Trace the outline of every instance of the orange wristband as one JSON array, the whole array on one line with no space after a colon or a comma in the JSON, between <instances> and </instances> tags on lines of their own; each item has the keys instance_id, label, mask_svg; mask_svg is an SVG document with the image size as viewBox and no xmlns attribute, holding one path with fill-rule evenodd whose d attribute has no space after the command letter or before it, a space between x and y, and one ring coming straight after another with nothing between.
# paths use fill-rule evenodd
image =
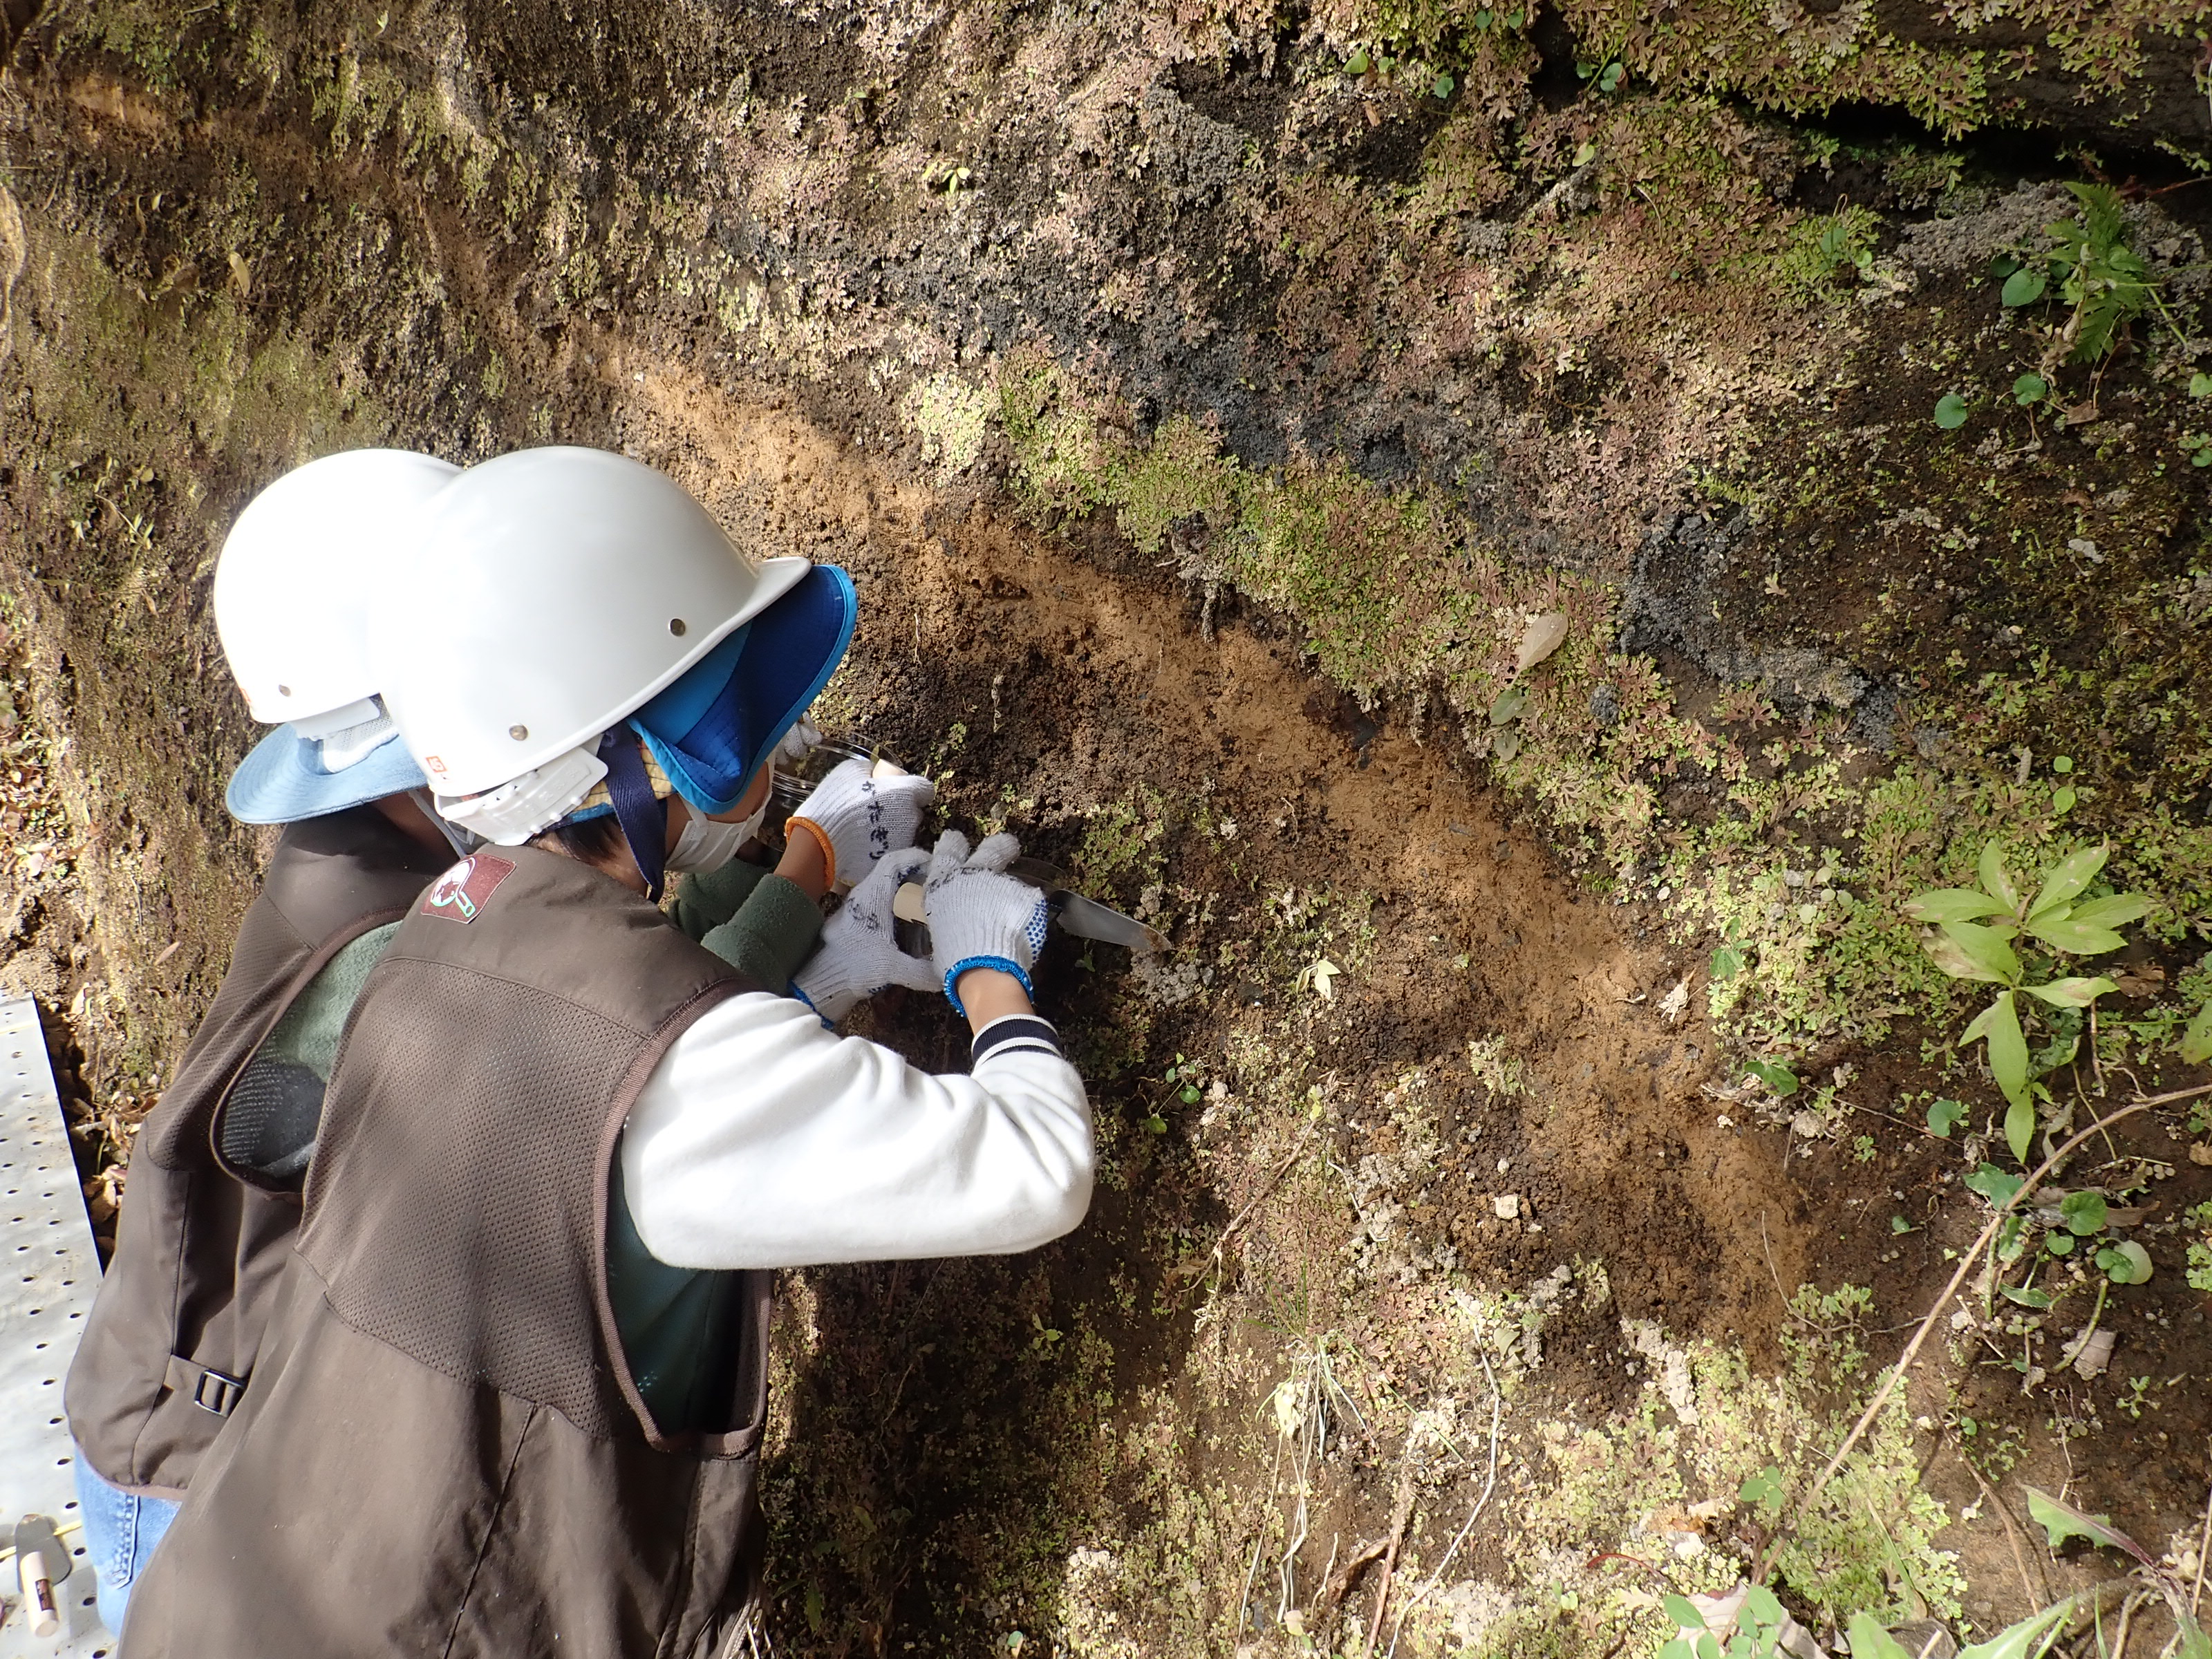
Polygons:
<instances>
[{"instance_id":1,"label":"orange wristband","mask_svg":"<svg viewBox=\"0 0 2212 1659\"><path fill-rule=\"evenodd\" d=\"M786 830L799 829L808 832L821 851L824 862L825 878L825 890L834 891L836 886L837 867L835 848L829 836L818 824L805 817L794 816L787 820Z\"/></svg>"}]
</instances>

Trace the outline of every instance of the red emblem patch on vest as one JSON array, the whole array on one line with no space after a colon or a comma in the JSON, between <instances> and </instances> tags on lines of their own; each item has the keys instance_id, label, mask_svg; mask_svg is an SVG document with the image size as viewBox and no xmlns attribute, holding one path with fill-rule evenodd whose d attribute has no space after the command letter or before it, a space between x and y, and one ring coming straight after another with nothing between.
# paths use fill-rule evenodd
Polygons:
<instances>
[{"instance_id":1,"label":"red emblem patch on vest","mask_svg":"<svg viewBox=\"0 0 2212 1659\"><path fill-rule=\"evenodd\" d=\"M496 888L515 867L514 861L481 852L461 861L444 873L428 890L422 906L422 914L440 916L465 924L475 920Z\"/></svg>"}]
</instances>

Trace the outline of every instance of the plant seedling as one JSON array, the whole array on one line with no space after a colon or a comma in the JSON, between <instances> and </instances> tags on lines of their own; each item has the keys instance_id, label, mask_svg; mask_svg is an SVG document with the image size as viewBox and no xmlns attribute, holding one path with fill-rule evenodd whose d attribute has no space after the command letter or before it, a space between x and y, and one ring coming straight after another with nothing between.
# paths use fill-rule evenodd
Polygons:
<instances>
[{"instance_id":1,"label":"plant seedling","mask_svg":"<svg viewBox=\"0 0 2212 1659\"><path fill-rule=\"evenodd\" d=\"M1927 1126L1930 1133L1940 1138L1948 1139L1953 1127L1966 1116L1966 1109L1963 1102L1941 1097L1930 1103L1927 1112Z\"/></svg>"},{"instance_id":2,"label":"plant seedling","mask_svg":"<svg viewBox=\"0 0 2212 1659\"><path fill-rule=\"evenodd\" d=\"M2050 392L2049 383L2040 374L2027 373L2018 377L2012 386L2016 403L2023 406L2032 404L2045 398Z\"/></svg>"},{"instance_id":3,"label":"plant seedling","mask_svg":"<svg viewBox=\"0 0 2212 1659\"><path fill-rule=\"evenodd\" d=\"M1942 429L1954 430L1964 425L1971 410L1971 405L1967 399L1954 392L1940 398L1935 408L1934 416L1935 423Z\"/></svg>"},{"instance_id":4,"label":"plant seedling","mask_svg":"<svg viewBox=\"0 0 2212 1659\"><path fill-rule=\"evenodd\" d=\"M1743 1067L1745 1073L1759 1080L1778 1097L1785 1097L1795 1094L1800 1087L1800 1080L1788 1066L1753 1060L1746 1061Z\"/></svg>"},{"instance_id":5,"label":"plant seedling","mask_svg":"<svg viewBox=\"0 0 2212 1659\"><path fill-rule=\"evenodd\" d=\"M2031 896L2006 866L2001 845L1992 841L1981 849L1978 888L1929 890L1916 896L1903 907L1906 916L1930 926L1923 945L1940 968L1952 977L1999 984L2003 988L1961 1035L1960 1042L1984 1042L1992 1074L2008 1103L2004 1133L2015 1158L2026 1163L2036 1124L2029 1052L2016 999L2022 993L2058 1009L2084 1009L2117 986L2104 976L2063 976L2034 982L2012 942L2025 936L2056 955L2098 955L2121 948L2125 942L2116 928L2141 918L2152 908L2148 898L2124 893L2083 901L2081 896L2101 871L2110 854L2106 846L2079 849L2055 865Z\"/></svg>"},{"instance_id":6,"label":"plant seedling","mask_svg":"<svg viewBox=\"0 0 2212 1659\"><path fill-rule=\"evenodd\" d=\"M2212 396L2212 375L2200 371L2192 373L2188 386L2188 394L2191 398L2199 399Z\"/></svg>"}]
</instances>

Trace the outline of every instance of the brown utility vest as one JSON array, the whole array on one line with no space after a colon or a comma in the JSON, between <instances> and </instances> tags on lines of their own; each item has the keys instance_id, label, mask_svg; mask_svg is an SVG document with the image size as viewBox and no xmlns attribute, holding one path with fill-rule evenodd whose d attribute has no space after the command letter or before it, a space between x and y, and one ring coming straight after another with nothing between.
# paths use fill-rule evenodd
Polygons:
<instances>
[{"instance_id":1,"label":"brown utility vest","mask_svg":"<svg viewBox=\"0 0 2212 1659\"><path fill-rule=\"evenodd\" d=\"M124 1651L133 1659L326 1659L413 1655L516 1659L719 1655L734 1638L757 1578L757 1463L766 1401L767 1274L745 1275L725 1430L666 1437L653 1425L626 1364L607 1291L605 1247L611 1161L631 1105L672 1042L706 1010L750 986L639 897L578 862L532 848L492 848L454 866L424 895L386 951L357 1003L328 1093L300 1235L252 1387L206 1461L186 1504L133 1592Z\"/></svg>"},{"instance_id":2,"label":"brown utility vest","mask_svg":"<svg viewBox=\"0 0 2212 1659\"><path fill-rule=\"evenodd\" d=\"M451 854L422 845L367 807L295 823L285 830L239 934L229 970L159 1104L146 1121L132 1153L114 1252L68 1377L64 1401L72 1433L91 1468L113 1486L162 1497L179 1498L250 1378L301 1210L297 1194L245 1185L219 1161L212 1133L218 1112L255 1052L297 996L339 950L370 929L398 921Z\"/></svg>"}]
</instances>

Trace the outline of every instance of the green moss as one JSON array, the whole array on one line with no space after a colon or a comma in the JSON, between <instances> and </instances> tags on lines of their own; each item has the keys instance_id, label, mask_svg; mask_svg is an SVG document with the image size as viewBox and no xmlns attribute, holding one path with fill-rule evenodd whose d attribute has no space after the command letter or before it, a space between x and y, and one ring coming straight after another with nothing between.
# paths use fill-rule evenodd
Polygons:
<instances>
[{"instance_id":1,"label":"green moss","mask_svg":"<svg viewBox=\"0 0 2212 1659\"><path fill-rule=\"evenodd\" d=\"M1824 15L1801 9L1784 21L1763 0L1694 0L1659 10L1626 0L1570 0L1563 10L1588 57L1600 63L1618 58L1636 77L1668 89L1701 88L1741 95L1765 107L1808 114L1852 101L1892 106L1953 137L2029 112L2021 83L2055 73L2076 82L2084 94L2122 95L2141 86L2151 56L2191 52L2200 19L2156 0L2125 0L2086 8L2062 0L2021 0L1996 14L1960 13L1949 20L1958 44L1927 45L1895 33L1867 8L1850 6Z\"/></svg>"}]
</instances>

